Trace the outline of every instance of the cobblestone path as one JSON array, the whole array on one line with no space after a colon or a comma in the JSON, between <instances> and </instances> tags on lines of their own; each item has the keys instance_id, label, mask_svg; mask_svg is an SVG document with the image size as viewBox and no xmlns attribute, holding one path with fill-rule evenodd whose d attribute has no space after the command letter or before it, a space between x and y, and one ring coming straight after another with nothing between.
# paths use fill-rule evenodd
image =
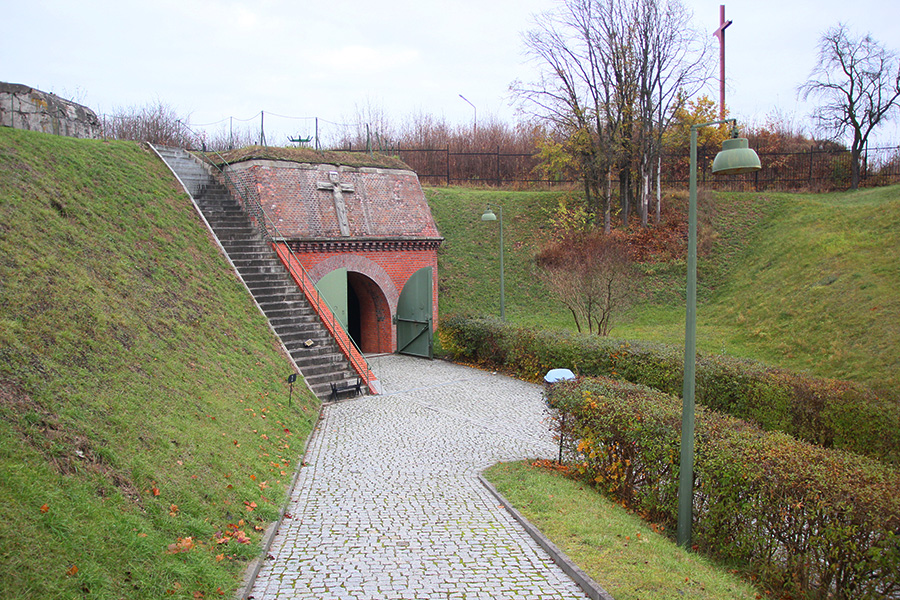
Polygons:
<instances>
[{"instance_id":1,"label":"cobblestone path","mask_svg":"<svg viewBox=\"0 0 900 600\"><path fill-rule=\"evenodd\" d=\"M478 472L499 461L554 456L554 446L547 424L539 386L448 363L391 355L370 359L386 393L329 405L312 439L289 509L293 518L284 521L250 594L257 600L318 599L580 599L587 597L547 556L477 480Z\"/></svg>"}]
</instances>

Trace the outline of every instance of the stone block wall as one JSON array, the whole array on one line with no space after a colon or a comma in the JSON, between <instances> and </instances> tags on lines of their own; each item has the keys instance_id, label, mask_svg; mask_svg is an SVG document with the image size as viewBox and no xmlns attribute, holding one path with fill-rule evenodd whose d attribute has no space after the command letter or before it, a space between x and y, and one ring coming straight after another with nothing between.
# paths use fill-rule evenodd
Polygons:
<instances>
[{"instance_id":1,"label":"stone block wall","mask_svg":"<svg viewBox=\"0 0 900 600\"><path fill-rule=\"evenodd\" d=\"M96 114L87 107L61 98L53 94L43 92L24 85L0 82L0 126L80 138L96 139L101 136L101 123Z\"/></svg>"}]
</instances>

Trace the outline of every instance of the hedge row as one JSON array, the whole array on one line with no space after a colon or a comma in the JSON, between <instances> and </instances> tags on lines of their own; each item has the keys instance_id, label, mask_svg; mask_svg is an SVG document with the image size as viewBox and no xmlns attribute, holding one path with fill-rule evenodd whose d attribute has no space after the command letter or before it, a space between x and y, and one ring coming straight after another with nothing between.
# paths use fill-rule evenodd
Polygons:
<instances>
[{"instance_id":1,"label":"hedge row","mask_svg":"<svg viewBox=\"0 0 900 600\"><path fill-rule=\"evenodd\" d=\"M698 355L696 371L696 401L710 408L756 422L766 430L780 431L827 448L845 449L900 465L900 399L877 394L866 386L844 381L816 378L731 357ZM441 323L439 334L442 347L457 359L488 365L512 372L525 379L537 381L551 368L568 368L584 376L607 376L648 386L670 394L681 395L683 378L683 349L648 343L636 343L562 331L539 330L511 325L492 319L450 316Z\"/></svg>"},{"instance_id":2,"label":"hedge row","mask_svg":"<svg viewBox=\"0 0 900 600\"><path fill-rule=\"evenodd\" d=\"M898 598L900 592L900 474L883 463L851 453L825 449L778 432L767 432L748 422L698 406L696 416L694 517L691 540L700 551L755 573L767 585L792 598ZM591 483L670 532L677 522L681 399L652 389L606 378L586 379L556 385L548 400L564 425L578 471Z\"/></svg>"}]
</instances>

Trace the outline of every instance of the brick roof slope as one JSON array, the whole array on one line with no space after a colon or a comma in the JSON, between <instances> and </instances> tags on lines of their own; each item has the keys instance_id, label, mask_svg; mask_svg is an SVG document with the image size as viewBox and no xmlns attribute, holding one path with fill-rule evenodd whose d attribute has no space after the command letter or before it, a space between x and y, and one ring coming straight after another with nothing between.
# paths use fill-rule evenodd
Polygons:
<instances>
[{"instance_id":1,"label":"brick roof slope","mask_svg":"<svg viewBox=\"0 0 900 600\"><path fill-rule=\"evenodd\" d=\"M230 165L227 169L230 177L247 192L254 195L276 224L278 236L296 240L363 240L370 239L437 240L441 239L416 174L409 169L389 169L370 167L352 167L344 165L299 163L290 161L250 160ZM343 232L339 218L342 209L346 218ZM332 180L342 187L340 194L334 193Z\"/></svg>"}]
</instances>

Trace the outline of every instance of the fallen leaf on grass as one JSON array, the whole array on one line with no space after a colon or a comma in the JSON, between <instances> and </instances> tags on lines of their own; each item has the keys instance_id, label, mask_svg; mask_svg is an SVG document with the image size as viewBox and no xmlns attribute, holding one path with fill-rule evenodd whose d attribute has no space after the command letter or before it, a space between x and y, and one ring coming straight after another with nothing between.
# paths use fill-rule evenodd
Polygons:
<instances>
[{"instance_id":1,"label":"fallen leaf on grass","mask_svg":"<svg viewBox=\"0 0 900 600\"><path fill-rule=\"evenodd\" d=\"M251 542L250 538L242 531L237 531L234 536L234 538L238 543L245 544L250 544Z\"/></svg>"},{"instance_id":2,"label":"fallen leaf on grass","mask_svg":"<svg viewBox=\"0 0 900 600\"><path fill-rule=\"evenodd\" d=\"M196 545L192 537L188 537L184 538L177 538L177 543L169 544L167 548L167 553L172 554L183 552L187 552L194 548Z\"/></svg>"},{"instance_id":3,"label":"fallen leaf on grass","mask_svg":"<svg viewBox=\"0 0 900 600\"><path fill-rule=\"evenodd\" d=\"M45 503L40 508L40 512L43 513L47 513L49 510L49 505Z\"/></svg>"}]
</instances>

